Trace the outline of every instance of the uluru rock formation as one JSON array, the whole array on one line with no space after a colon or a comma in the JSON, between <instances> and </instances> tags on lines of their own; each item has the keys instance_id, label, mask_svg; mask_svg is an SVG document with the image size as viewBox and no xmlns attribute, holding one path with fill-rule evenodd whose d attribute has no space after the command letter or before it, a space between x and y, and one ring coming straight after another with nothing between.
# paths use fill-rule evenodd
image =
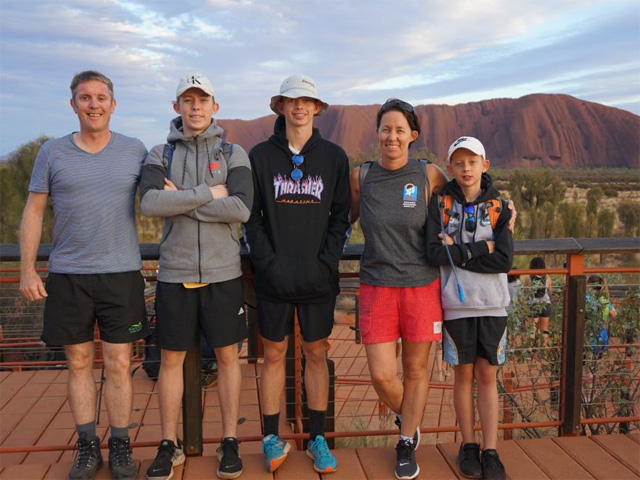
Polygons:
<instances>
[{"instance_id":1,"label":"uluru rock formation","mask_svg":"<svg viewBox=\"0 0 640 480\"><path fill-rule=\"evenodd\" d=\"M482 140L493 165L505 167L617 167L640 168L640 116L627 111L579 99L568 95L550 94L534 94L515 99L496 99L456 105L420 105L415 108L421 120L422 133L415 145L419 148L425 146L440 159L445 159L448 145L461 134L475 136ZM380 105L356 106L332 105L326 113L316 119L316 125L324 137L342 146L349 155L368 151L376 144L375 117ZM253 120L219 120L220 125L225 129L228 140L240 144L248 150L272 134L275 114Z\"/></svg>"}]
</instances>

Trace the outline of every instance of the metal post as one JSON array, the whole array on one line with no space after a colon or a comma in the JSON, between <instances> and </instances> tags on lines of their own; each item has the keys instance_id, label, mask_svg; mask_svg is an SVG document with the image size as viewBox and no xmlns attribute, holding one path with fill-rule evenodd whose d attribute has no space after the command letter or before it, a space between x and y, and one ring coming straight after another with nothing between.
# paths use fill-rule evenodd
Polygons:
<instances>
[{"instance_id":1,"label":"metal post","mask_svg":"<svg viewBox=\"0 0 640 480\"><path fill-rule=\"evenodd\" d=\"M184 382L183 403L182 402L183 420L184 450L187 455L202 455L203 451L203 438L202 419L203 415L202 402L202 394L200 381L201 377L201 350L200 335L197 334L187 352L183 367Z\"/></svg>"},{"instance_id":2,"label":"metal post","mask_svg":"<svg viewBox=\"0 0 640 480\"><path fill-rule=\"evenodd\" d=\"M565 312L563 322L563 354L561 384L561 396L560 419L563 423L560 429L560 436L573 436L578 434L580 430L582 380L584 345L586 278L583 274L572 274L577 270L582 272L583 263L574 257L582 257L582 255L571 255L568 263L569 271L565 301Z\"/></svg>"}]
</instances>

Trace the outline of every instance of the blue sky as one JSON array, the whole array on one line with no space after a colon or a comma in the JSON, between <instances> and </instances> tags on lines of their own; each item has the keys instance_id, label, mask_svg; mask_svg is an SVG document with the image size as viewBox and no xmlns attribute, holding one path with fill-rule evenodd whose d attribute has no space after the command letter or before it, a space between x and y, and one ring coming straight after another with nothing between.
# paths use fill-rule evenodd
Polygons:
<instances>
[{"instance_id":1,"label":"blue sky","mask_svg":"<svg viewBox=\"0 0 640 480\"><path fill-rule=\"evenodd\" d=\"M426 0L422 1L334 0L188 0L178 1L94 0L0 0L0 156L41 134L60 136L77 129L77 120L69 106L69 82L75 72L97 68L113 80L118 107L112 121L112 129L142 139L148 148L164 141L173 112L171 104L179 78L193 72L203 72L213 81L221 108L217 117L251 119L270 114L269 100L287 75L304 72L315 79L325 102L342 105L383 103L389 97L399 97L415 104L454 104L506 97L515 98L532 93L563 93L640 114L640 3L636 1L586 0Z\"/></svg>"}]
</instances>

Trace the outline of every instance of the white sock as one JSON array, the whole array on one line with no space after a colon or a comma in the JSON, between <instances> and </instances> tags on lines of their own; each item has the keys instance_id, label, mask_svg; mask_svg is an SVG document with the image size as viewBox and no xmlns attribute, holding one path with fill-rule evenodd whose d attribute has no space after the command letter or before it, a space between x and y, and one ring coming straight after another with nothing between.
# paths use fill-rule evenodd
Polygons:
<instances>
[{"instance_id":1,"label":"white sock","mask_svg":"<svg viewBox=\"0 0 640 480\"><path fill-rule=\"evenodd\" d=\"M400 439L404 442L410 442L408 443L413 444L413 437L409 437L402 435L400 435Z\"/></svg>"}]
</instances>

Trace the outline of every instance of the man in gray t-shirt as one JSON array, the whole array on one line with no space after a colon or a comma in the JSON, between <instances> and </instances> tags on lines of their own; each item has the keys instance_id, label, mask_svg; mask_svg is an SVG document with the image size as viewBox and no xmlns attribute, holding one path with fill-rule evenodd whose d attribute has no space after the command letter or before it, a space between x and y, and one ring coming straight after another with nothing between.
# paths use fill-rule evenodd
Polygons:
<instances>
[{"instance_id":1,"label":"man in gray t-shirt","mask_svg":"<svg viewBox=\"0 0 640 480\"><path fill-rule=\"evenodd\" d=\"M141 263L135 223L135 195L147 150L140 141L109 130L110 118L116 107L111 80L99 72L85 71L76 75L71 82L71 106L79 119L80 131L46 142L40 149L34 166L20 232L21 270L20 292L29 301L45 299L43 341L49 345L64 346L69 363L68 390L69 403L78 434L77 455L69 475L69 479L92 479L103 462L100 450L100 438L96 436L96 392L93 373L94 343L94 326L98 323L106 373L104 392L111 429L109 444L109 466L115 479L135 478L138 470L132 458L128 428L132 403L132 385L130 373L131 342L148 336L148 329L144 305L144 281L140 273ZM35 268L38 246L41 237L43 216L49 196L54 211L53 245L49 263L49 275L44 285Z\"/></svg>"}]
</instances>

